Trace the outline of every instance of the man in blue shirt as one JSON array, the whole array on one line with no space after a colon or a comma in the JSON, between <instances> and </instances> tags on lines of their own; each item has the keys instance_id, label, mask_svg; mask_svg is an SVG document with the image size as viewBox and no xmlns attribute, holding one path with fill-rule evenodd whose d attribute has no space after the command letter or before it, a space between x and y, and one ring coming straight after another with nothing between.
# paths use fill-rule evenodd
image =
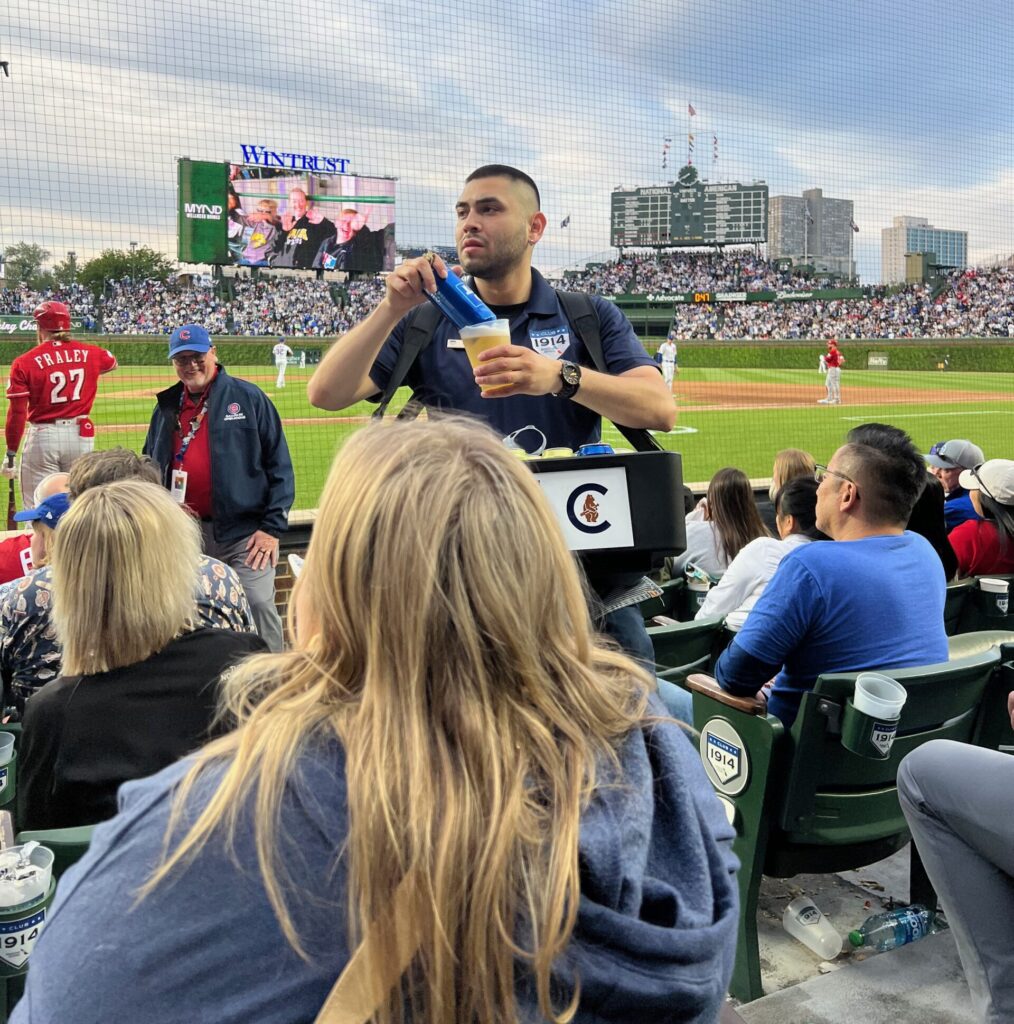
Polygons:
<instances>
[{"instance_id":1,"label":"man in blue shirt","mask_svg":"<svg viewBox=\"0 0 1014 1024\"><path fill-rule=\"evenodd\" d=\"M598 439L601 416L630 427L669 431L675 422L674 402L654 362L637 339L627 318L608 301L592 296L600 321L603 353L609 373L598 373L560 306L554 291L532 267L532 254L546 227L537 187L527 174L505 165L488 165L471 173L456 204L456 241L461 266L472 278L472 288L497 316L510 320L512 343L486 351L473 372L455 327L444 319L405 380L427 407L476 414L503 436L531 423L541 429L550 447L576 447ZM405 261L386 278L386 295L377 307L330 348L308 385L311 405L337 411L364 399L378 397L389 380L404 334L406 314L426 300L423 291L436 292L435 274L452 273L438 256L432 264L423 257ZM562 370L577 366L577 385L565 384ZM502 387L480 393L479 385Z\"/></svg>"},{"instance_id":2,"label":"man in blue shirt","mask_svg":"<svg viewBox=\"0 0 1014 1024\"><path fill-rule=\"evenodd\" d=\"M948 533L963 522L980 518L972 504L968 490L960 486L959 477L962 471L976 468L986 460L982 449L968 440L956 439L934 444L924 459L930 468L930 472L940 480L945 492L944 517Z\"/></svg>"},{"instance_id":3,"label":"man in blue shirt","mask_svg":"<svg viewBox=\"0 0 1014 1024\"><path fill-rule=\"evenodd\" d=\"M826 467L818 466L816 525L835 542L804 545L787 555L730 647L720 657L714 673L722 689L739 696L754 696L771 680L768 710L791 727L803 696L821 673L906 667L946 661L949 653L942 619L946 585L934 550L924 538L904 529L924 481L923 459L906 434L895 427L869 423L853 430Z\"/></svg>"},{"instance_id":4,"label":"man in blue shirt","mask_svg":"<svg viewBox=\"0 0 1014 1024\"><path fill-rule=\"evenodd\" d=\"M591 295L599 321L603 356L608 372L598 372L551 287L532 266L532 254L546 227L537 186L528 175L507 165L484 165L469 176L456 204L456 244L461 266L472 277L471 287L498 318L510 321L511 343L485 351L473 371L455 326L443 318L404 381L427 408L471 414L485 421L503 437L532 424L544 434L548 447L574 448L599 440L602 416L629 427L669 431L676 422L673 396L623 313L607 300ZM307 385L312 406L339 411L363 399L378 399L390 380L405 335L407 314L426 301L424 291L436 292L435 275L453 273L438 255L431 263L424 257L405 261L386 277L386 295L376 308L332 346ZM629 653L653 663L653 651L636 604L610 611L604 627ZM594 582L600 594L610 591L618 580Z\"/></svg>"}]
</instances>

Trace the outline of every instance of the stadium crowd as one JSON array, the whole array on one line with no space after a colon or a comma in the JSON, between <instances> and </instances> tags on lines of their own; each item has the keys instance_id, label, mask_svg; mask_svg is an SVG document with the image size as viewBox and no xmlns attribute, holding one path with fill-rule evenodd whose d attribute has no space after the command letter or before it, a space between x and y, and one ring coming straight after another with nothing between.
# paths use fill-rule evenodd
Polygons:
<instances>
[{"instance_id":1,"label":"stadium crowd","mask_svg":"<svg viewBox=\"0 0 1014 1024\"><path fill-rule=\"evenodd\" d=\"M593 266L581 273L567 276L567 287L604 294L638 293L680 294L693 291L751 291L830 287L832 280L825 278L811 278L779 268L773 262L752 253L661 252L646 254L632 253L615 260Z\"/></svg>"},{"instance_id":2,"label":"stadium crowd","mask_svg":"<svg viewBox=\"0 0 1014 1024\"><path fill-rule=\"evenodd\" d=\"M306 277L262 277L258 279L237 276L231 279L232 298L225 297L222 284L143 281L112 282L105 297L97 303L88 290L76 284L53 292L36 292L24 286L0 291L0 312L28 314L44 298L67 301L76 316L81 314L88 330L97 323L109 334L166 334L182 321L204 322L212 332L241 335L340 336L370 311L383 294L383 277L347 280L338 286ZM674 323L679 339L757 339L786 340L833 336L845 339L1014 336L1014 267L951 271L934 290L928 284L913 284L893 292L881 288L864 297L826 301L733 302L674 305ZM810 290L834 285L832 281L803 278L754 255L683 254L631 255L552 282L557 287L603 293L682 294L694 291L753 292L763 290Z\"/></svg>"},{"instance_id":3,"label":"stadium crowd","mask_svg":"<svg viewBox=\"0 0 1014 1024\"><path fill-rule=\"evenodd\" d=\"M673 315L678 336L682 338L712 338L717 340L760 339L786 340L833 336L844 339L879 338L920 338L1001 336L1014 337L1014 268L1000 268L988 271L955 271L946 277L944 287L935 297L927 284L911 285L897 292L876 297L822 301L803 300L772 303L677 304Z\"/></svg>"}]
</instances>

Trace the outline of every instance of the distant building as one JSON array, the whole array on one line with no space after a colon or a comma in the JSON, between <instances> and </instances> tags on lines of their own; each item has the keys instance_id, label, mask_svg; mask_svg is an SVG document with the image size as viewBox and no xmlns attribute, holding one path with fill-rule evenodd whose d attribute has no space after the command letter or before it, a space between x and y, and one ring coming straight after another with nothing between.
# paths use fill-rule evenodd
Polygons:
<instances>
[{"instance_id":1,"label":"distant building","mask_svg":"<svg viewBox=\"0 0 1014 1024\"><path fill-rule=\"evenodd\" d=\"M773 196L769 202L768 255L770 259L790 258L794 265L810 264L817 271L849 279L855 279L855 263L853 255L854 217L852 200L825 198L820 188L803 191L802 197L788 196Z\"/></svg>"},{"instance_id":2,"label":"distant building","mask_svg":"<svg viewBox=\"0 0 1014 1024\"><path fill-rule=\"evenodd\" d=\"M933 255L933 263L938 267L946 269L961 269L967 266L967 232L933 228L926 218L898 216L893 218L893 227L882 229L881 266L881 280L886 284L906 282L906 255L920 253Z\"/></svg>"}]
</instances>

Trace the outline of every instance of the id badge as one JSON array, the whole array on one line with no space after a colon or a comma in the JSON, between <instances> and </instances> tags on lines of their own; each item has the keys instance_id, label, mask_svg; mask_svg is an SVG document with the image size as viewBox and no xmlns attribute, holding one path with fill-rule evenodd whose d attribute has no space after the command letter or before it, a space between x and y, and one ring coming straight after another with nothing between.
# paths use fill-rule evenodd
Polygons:
<instances>
[{"instance_id":1,"label":"id badge","mask_svg":"<svg viewBox=\"0 0 1014 1024\"><path fill-rule=\"evenodd\" d=\"M173 469L171 476L171 484L170 493L174 501L181 505L185 504L188 475L186 471L181 469Z\"/></svg>"}]
</instances>

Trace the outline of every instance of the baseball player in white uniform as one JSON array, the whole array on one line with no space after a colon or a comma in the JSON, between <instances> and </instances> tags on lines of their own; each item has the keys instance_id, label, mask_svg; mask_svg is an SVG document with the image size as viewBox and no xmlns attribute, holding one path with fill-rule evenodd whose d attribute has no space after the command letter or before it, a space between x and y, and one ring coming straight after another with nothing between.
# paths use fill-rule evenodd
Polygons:
<instances>
[{"instance_id":1,"label":"baseball player in white uniform","mask_svg":"<svg viewBox=\"0 0 1014 1024\"><path fill-rule=\"evenodd\" d=\"M277 371L276 388L281 388L285 386L285 376L288 357L293 355L291 348L285 344L283 339L279 339L278 343L274 345L272 352Z\"/></svg>"},{"instance_id":2,"label":"baseball player in white uniform","mask_svg":"<svg viewBox=\"0 0 1014 1024\"><path fill-rule=\"evenodd\" d=\"M671 390L676 370L677 362L677 348L671 337L661 344L658 349L658 353L661 358L661 367L664 380L666 384Z\"/></svg>"}]
</instances>

